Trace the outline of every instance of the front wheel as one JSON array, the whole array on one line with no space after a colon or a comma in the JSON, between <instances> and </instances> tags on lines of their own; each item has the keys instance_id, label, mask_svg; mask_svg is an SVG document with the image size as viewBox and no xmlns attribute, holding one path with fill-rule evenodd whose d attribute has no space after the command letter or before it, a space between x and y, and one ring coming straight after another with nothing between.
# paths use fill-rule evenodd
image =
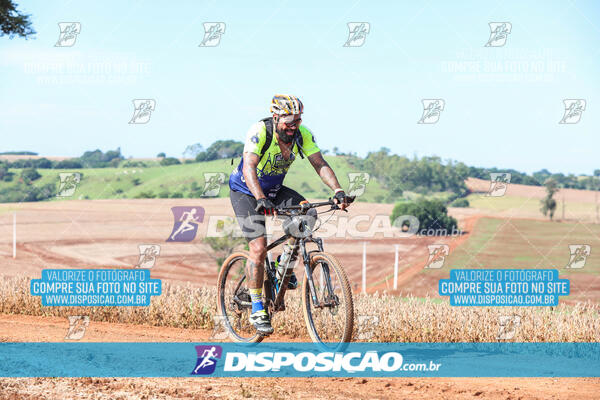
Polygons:
<instances>
[{"instance_id":1,"label":"front wheel","mask_svg":"<svg viewBox=\"0 0 600 400\"><path fill-rule=\"evenodd\" d=\"M227 330L231 339L237 342L248 343L256 343L262 341L264 337L256 332L256 330L249 322L249 316L251 312L252 305L250 295L246 283L246 277L245 268L248 257L248 252L236 252L229 256L223 263L219 274L217 283L218 293L217 304L221 322Z\"/></svg>"},{"instance_id":2,"label":"front wheel","mask_svg":"<svg viewBox=\"0 0 600 400\"><path fill-rule=\"evenodd\" d=\"M333 255L323 252L312 253L310 261L310 268L317 298L316 303L312 297L307 274L304 276L302 292L302 297L304 316L310 337L315 342L327 349L338 350L343 350L351 340L353 331L354 317L354 308L351 288L347 277L340 263Z\"/></svg>"}]
</instances>

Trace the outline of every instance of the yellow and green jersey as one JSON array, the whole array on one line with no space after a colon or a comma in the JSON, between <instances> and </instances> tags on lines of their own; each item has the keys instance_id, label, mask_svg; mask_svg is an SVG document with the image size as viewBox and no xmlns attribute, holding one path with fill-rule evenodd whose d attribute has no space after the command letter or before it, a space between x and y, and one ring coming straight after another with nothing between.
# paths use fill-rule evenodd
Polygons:
<instances>
[{"instance_id":1,"label":"yellow and green jersey","mask_svg":"<svg viewBox=\"0 0 600 400\"><path fill-rule=\"evenodd\" d=\"M273 137L269 146L257 166L257 173L260 186L267 197L274 197L282 186L285 176L298 153L298 142L294 143L290 155L289 160L284 159L275 134L273 132ZM267 129L264 121L260 121L252 125L247 134L244 148L244 152L250 152L261 156L261 151L267 140ZM301 151L307 157L320 151L316 144L312 132L305 125L300 125L299 130L302 136L301 145ZM252 195L245 182L242 171L243 165L243 156L238 165L231 174L229 180L230 189L250 195Z\"/></svg>"}]
</instances>

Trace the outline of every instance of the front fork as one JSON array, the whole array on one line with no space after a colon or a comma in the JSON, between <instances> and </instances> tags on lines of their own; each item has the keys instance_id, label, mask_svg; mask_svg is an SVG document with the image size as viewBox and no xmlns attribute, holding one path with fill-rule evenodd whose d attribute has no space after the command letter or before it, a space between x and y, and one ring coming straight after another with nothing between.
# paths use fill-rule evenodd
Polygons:
<instances>
[{"instance_id":1,"label":"front fork","mask_svg":"<svg viewBox=\"0 0 600 400\"><path fill-rule=\"evenodd\" d=\"M300 244L300 248L302 252L307 280L308 282L312 300L314 307L321 308L329 304L324 304L325 298L323 302L319 302L317 292L314 283L312 271L310 267L310 254L314 252L323 252L322 238L315 238L311 237L301 240ZM328 265L326 263L322 263L323 276L329 295L330 300L333 298L333 290L331 286L331 282ZM309 252L306 251L305 242L310 241L317 244L318 250L314 250Z\"/></svg>"}]
</instances>

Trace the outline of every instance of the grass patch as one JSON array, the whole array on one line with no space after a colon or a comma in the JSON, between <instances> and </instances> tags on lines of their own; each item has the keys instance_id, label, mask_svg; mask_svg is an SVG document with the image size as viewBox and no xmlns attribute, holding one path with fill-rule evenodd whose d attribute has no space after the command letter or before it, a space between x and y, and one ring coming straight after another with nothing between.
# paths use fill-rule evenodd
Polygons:
<instances>
[{"instance_id":1,"label":"grass patch","mask_svg":"<svg viewBox=\"0 0 600 400\"><path fill-rule=\"evenodd\" d=\"M446 265L452 268L555 268L562 269L561 274L591 273L597 275L600 271L600 254L592 250L584 268L577 270L564 270L570 258L569 244L589 244L593 248L600 248L600 226L595 224L573 223L565 222L561 223L521 219L507 220L491 218L481 218L477 223L472 234L467 241L450 255L446 261Z\"/></svg>"},{"instance_id":2,"label":"grass patch","mask_svg":"<svg viewBox=\"0 0 600 400\"><path fill-rule=\"evenodd\" d=\"M516 215L530 215L536 217L543 218L540 208L541 206L540 199L507 195L499 197L487 197L480 193L467 195L467 200L469 201L470 207L485 210L497 212L509 212ZM569 220L580 219L595 220L596 210L596 204L588 202L575 202L567 201L565 204L565 219ZM557 206L555 214L555 219L562 219L562 199L560 195L556 195Z\"/></svg>"},{"instance_id":3,"label":"grass patch","mask_svg":"<svg viewBox=\"0 0 600 400\"><path fill-rule=\"evenodd\" d=\"M232 167L230 158L205 162L166 166L160 166L155 163L146 163L151 167L132 167L61 170L53 169L37 169L42 176L34 182L35 187L54 183L58 189L59 172L78 172L82 174L81 180L73 196L68 198L55 198L51 200L74 199L103 199L138 198L146 196L150 193L157 195L161 193L181 193L181 197L197 198L201 196L205 182L204 173L225 173L226 181L221 187L218 197L229 197L228 181L229 175L238 162L236 158ZM308 198L324 198L332 196L332 192L321 180L307 160L298 159L291 167L286 177L284 184L296 190ZM336 173L342 187L349 188L348 173L356 171L344 157L326 156L328 162ZM387 198L387 191L373 177L359 200L373 202ZM0 182L0 189L14 187L22 170L17 169L10 169L15 174L13 182Z\"/></svg>"}]
</instances>

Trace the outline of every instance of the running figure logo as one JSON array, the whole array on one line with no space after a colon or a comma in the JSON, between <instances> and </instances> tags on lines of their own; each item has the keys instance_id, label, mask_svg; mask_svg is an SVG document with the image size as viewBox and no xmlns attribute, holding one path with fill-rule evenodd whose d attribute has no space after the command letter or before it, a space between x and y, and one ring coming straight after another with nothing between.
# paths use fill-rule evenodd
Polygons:
<instances>
[{"instance_id":1,"label":"running figure logo","mask_svg":"<svg viewBox=\"0 0 600 400\"><path fill-rule=\"evenodd\" d=\"M204 37L199 47L215 47L219 45L222 36L225 32L226 26L224 22L206 22L203 24L205 32Z\"/></svg>"},{"instance_id":2,"label":"running figure logo","mask_svg":"<svg viewBox=\"0 0 600 400\"><path fill-rule=\"evenodd\" d=\"M427 245L429 253L428 260L425 267L427 269L438 269L443 267L445 261L445 257L449 255L449 246L445 244L435 244L431 245Z\"/></svg>"},{"instance_id":3,"label":"running figure logo","mask_svg":"<svg viewBox=\"0 0 600 400\"><path fill-rule=\"evenodd\" d=\"M367 22L349 22L348 24L349 34L348 38L343 47L360 47L364 44L366 39L366 35L370 32L370 24Z\"/></svg>"},{"instance_id":4,"label":"running figure logo","mask_svg":"<svg viewBox=\"0 0 600 400\"><path fill-rule=\"evenodd\" d=\"M502 315L498 317L498 322L499 326L498 329L497 340L510 340L514 338L516 334L517 328L520 326L521 320L520 316L516 315Z\"/></svg>"},{"instance_id":5,"label":"running figure logo","mask_svg":"<svg viewBox=\"0 0 600 400\"><path fill-rule=\"evenodd\" d=\"M151 115L151 113L155 110L156 102L154 99L133 99L134 109L134 114L128 124L145 124L149 122Z\"/></svg>"},{"instance_id":6,"label":"running figure logo","mask_svg":"<svg viewBox=\"0 0 600 400\"><path fill-rule=\"evenodd\" d=\"M82 339L88 326L89 326L90 320L89 316L68 316L69 324L69 329L66 335L65 340L78 340Z\"/></svg>"},{"instance_id":7,"label":"running figure logo","mask_svg":"<svg viewBox=\"0 0 600 400\"><path fill-rule=\"evenodd\" d=\"M565 99L563 101L565 109L563 117L559 122L559 124L575 124L579 122L581 118L582 114L586 107L586 100L582 99Z\"/></svg>"},{"instance_id":8,"label":"running figure logo","mask_svg":"<svg viewBox=\"0 0 600 400\"><path fill-rule=\"evenodd\" d=\"M379 317L376 315L357 315L357 327L356 340L368 340L372 338L377 329L379 322Z\"/></svg>"},{"instance_id":9,"label":"running figure logo","mask_svg":"<svg viewBox=\"0 0 600 400\"><path fill-rule=\"evenodd\" d=\"M206 375L214 373L217 363L217 359L221 359L222 355L222 346L214 346L200 345L195 347L198 357L196 366L191 375Z\"/></svg>"},{"instance_id":10,"label":"running figure logo","mask_svg":"<svg viewBox=\"0 0 600 400\"><path fill-rule=\"evenodd\" d=\"M81 173L59 173L59 187L57 191L57 197L69 197L73 195L81 179Z\"/></svg>"},{"instance_id":11,"label":"running figure logo","mask_svg":"<svg viewBox=\"0 0 600 400\"><path fill-rule=\"evenodd\" d=\"M512 29L512 24L509 22L489 22L490 32L490 37L484 47L501 47L505 45L507 38L510 33Z\"/></svg>"},{"instance_id":12,"label":"running figure logo","mask_svg":"<svg viewBox=\"0 0 600 400\"><path fill-rule=\"evenodd\" d=\"M198 224L203 221L204 213L204 208L199 206L195 207L183 207L172 207L172 210L174 218L174 226L171 234L167 240L167 242L188 242L194 239L198 230Z\"/></svg>"},{"instance_id":13,"label":"running figure logo","mask_svg":"<svg viewBox=\"0 0 600 400\"><path fill-rule=\"evenodd\" d=\"M206 172L208 173L204 173L205 183L203 194L204 197L214 197L218 196L220 191L221 185L225 183L226 175L223 172L211 173Z\"/></svg>"},{"instance_id":14,"label":"running figure logo","mask_svg":"<svg viewBox=\"0 0 600 400\"><path fill-rule=\"evenodd\" d=\"M227 321L227 317L220 315L213 315L214 328L209 339L212 340L223 340L227 339L229 335L228 332Z\"/></svg>"},{"instance_id":15,"label":"running figure logo","mask_svg":"<svg viewBox=\"0 0 600 400\"><path fill-rule=\"evenodd\" d=\"M136 268L142 268L147 269L151 268L155 265L157 257L160 253L160 246L153 244L142 244L144 245L139 245L139 249L140 255Z\"/></svg>"},{"instance_id":16,"label":"running figure logo","mask_svg":"<svg viewBox=\"0 0 600 400\"><path fill-rule=\"evenodd\" d=\"M573 269L578 269L583 268L586 262L587 258L591 253L591 246L584 244L580 245L576 244L577 245L569 245L570 255L570 259L568 263L564 268Z\"/></svg>"},{"instance_id":17,"label":"running figure logo","mask_svg":"<svg viewBox=\"0 0 600 400\"><path fill-rule=\"evenodd\" d=\"M444 109L445 105L445 101L442 99L422 99L423 109L423 113L421 118L418 122L418 124L433 124L437 123L440 117L441 113Z\"/></svg>"},{"instance_id":18,"label":"running figure logo","mask_svg":"<svg viewBox=\"0 0 600 400\"><path fill-rule=\"evenodd\" d=\"M354 173L350 172L352 173L348 173L349 187L347 194L350 196L359 196L363 195L366 189L367 183L368 185L370 178L370 174L361 172L359 173Z\"/></svg>"},{"instance_id":19,"label":"running figure logo","mask_svg":"<svg viewBox=\"0 0 600 400\"><path fill-rule=\"evenodd\" d=\"M484 196L493 197L500 197L504 195L510 182L511 178L511 173L490 173L490 187L488 191Z\"/></svg>"},{"instance_id":20,"label":"running figure logo","mask_svg":"<svg viewBox=\"0 0 600 400\"><path fill-rule=\"evenodd\" d=\"M59 37L55 47L72 47L76 41L77 35L81 33L81 24L78 22L62 22L58 23L60 31Z\"/></svg>"}]
</instances>

